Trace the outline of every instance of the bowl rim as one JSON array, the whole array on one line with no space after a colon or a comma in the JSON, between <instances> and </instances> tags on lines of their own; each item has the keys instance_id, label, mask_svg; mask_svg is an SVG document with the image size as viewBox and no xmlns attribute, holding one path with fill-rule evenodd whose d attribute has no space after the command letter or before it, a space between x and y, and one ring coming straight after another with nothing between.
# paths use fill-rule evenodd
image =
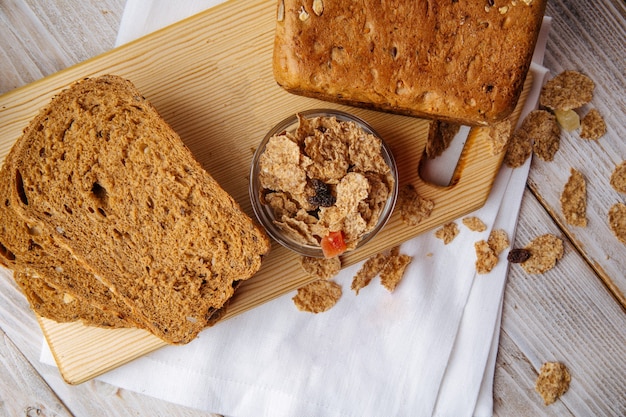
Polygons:
<instances>
[{"instance_id":1,"label":"bowl rim","mask_svg":"<svg viewBox=\"0 0 626 417\"><path fill-rule=\"evenodd\" d=\"M371 125L361 118L345 111L327 108L316 108L296 112L277 123L268 131L255 150L250 166L248 191L253 211L258 221L270 237L286 248L303 256L320 258L324 257L321 247L297 242L285 236L273 223L273 217L261 202L258 194L261 190L260 182L257 174L259 161L269 139L276 134L298 126L298 114L307 118L322 117L335 117L339 120L356 122L364 131L377 137L381 142L381 151L385 160L389 166L394 183L390 194L375 227L361 237L355 248L345 253L352 253L360 248L372 239L386 225L394 210L398 195L398 172L396 162L390 147L381 136Z\"/></svg>"}]
</instances>

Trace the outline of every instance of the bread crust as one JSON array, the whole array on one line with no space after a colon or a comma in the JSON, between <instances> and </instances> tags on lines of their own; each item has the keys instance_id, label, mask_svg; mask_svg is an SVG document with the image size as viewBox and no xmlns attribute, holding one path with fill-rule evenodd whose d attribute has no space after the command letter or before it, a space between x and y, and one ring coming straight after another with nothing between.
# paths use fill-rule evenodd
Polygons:
<instances>
[{"instance_id":1,"label":"bread crust","mask_svg":"<svg viewBox=\"0 0 626 417\"><path fill-rule=\"evenodd\" d=\"M273 58L274 77L279 85L292 93L334 102L412 116L430 118L468 125L487 125L502 120L512 112L521 94L545 10L546 0L521 0L515 3L483 2L462 2L446 0L381 2L369 0L343 2L318 0L314 1L279 0L279 10L276 27Z\"/></svg>"}]
</instances>

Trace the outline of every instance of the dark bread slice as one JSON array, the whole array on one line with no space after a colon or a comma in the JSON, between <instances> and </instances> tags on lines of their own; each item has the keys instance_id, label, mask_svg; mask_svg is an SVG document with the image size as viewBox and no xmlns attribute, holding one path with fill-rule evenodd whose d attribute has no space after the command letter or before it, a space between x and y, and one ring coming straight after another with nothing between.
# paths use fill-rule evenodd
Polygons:
<instances>
[{"instance_id":1,"label":"dark bread slice","mask_svg":"<svg viewBox=\"0 0 626 417\"><path fill-rule=\"evenodd\" d=\"M44 317L60 322L73 321L69 318L81 319L79 311L97 310L101 313L90 312L86 318L90 325L105 327L146 327L130 318L131 310L124 302L109 291L107 287L98 281L64 250L55 247L49 238L46 251L42 245L46 238L42 231L35 226L31 227L11 210L6 164L0 171L0 245L0 264L14 271L14 278L36 312ZM77 299L76 303L58 303L58 297Z\"/></svg>"},{"instance_id":2,"label":"dark bread slice","mask_svg":"<svg viewBox=\"0 0 626 417\"><path fill-rule=\"evenodd\" d=\"M315 0L304 2L297 0L279 0L274 44L273 69L276 82L290 92L329 101L407 115L447 121L460 124L481 125L492 124L503 119L513 111L521 93L541 25L547 0L521 0L514 3L508 2L434 0L430 1L337 1Z\"/></svg>"},{"instance_id":3,"label":"dark bread slice","mask_svg":"<svg viewBox=\"0 0 626 417\"><path fill-rule=\"evenodd\" d=\"M168 343L187 343L211 322L213 314L222 308L233 294L236 282L250 278L260 269L262 256L269 251L270 243L265 233L242 211L238 205L200 165L178 136L151 105L129 81L112 74L80 81L60 93L31 122L13 148L9 159L12 188L11 204L18 215L49 232L58 246L64 248L131 308L133 319L146 324L149 330Z\"/></svg>"}]
</instances>

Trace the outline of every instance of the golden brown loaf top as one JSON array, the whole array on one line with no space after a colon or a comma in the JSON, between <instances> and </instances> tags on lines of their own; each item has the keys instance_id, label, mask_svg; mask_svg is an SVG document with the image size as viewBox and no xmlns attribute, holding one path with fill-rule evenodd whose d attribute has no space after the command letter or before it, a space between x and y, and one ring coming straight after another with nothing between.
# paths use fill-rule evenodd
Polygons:
<instances>
[{"instance_id":1,"label":"golden brown loaf top","mask_svg":"<svg viewBox=\"0 0 626 417\"><path fill-rule=\"evenodd\" d=\"M465 1L443 0L421 1L404 0L386 1L279 0L273 60L274 77L280 86L293 93L341 103L397 113L474 125L490 124L504 118L512 112L521 93L545 10L546 0L499 0Z\"/></svg>"},{"instance_id":2,"label":"golden brown loaf top","mask_svg":"<svg viewBox=\"0 0 626 417\"><path fill-rule=\"evenodd\" d=\"M57 244L66 250L129 306L135 319L146 324L150 331L170 343L186 343L211 322L213 314L222 308L233 294L237 282L252 277L260 267L262 256L269 251L269 241L264 232L242 211L238 205L200 165L178 136L131 83L117 76L107 75L78 82L59 94L31 122L8 156L12 186L11 203L18 215L37 224L51 234Z\"/></svg>"}]
</instances>

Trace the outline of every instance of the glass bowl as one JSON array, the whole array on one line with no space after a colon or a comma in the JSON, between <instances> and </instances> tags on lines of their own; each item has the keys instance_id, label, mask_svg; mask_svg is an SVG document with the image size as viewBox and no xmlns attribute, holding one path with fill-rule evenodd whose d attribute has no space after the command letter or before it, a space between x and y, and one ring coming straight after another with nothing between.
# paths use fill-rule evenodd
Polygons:
<instances>
[{"instance_id":1,"label":"glass bowl","mask_svg":"<svg viewBox=\"0 0 626 417\"><path fill-rule=\"evenodd\" d=\"M262 140L255 152L251 165L249 185L249 192L253 210L257 218L270 236L283 246L303 256L316 257L325 257L320 244L303 243L294 239L282 230L275 221L275 216L273 210L269 205L264 203L264 190L261 184L260 173L260 160L270 139L275 135L285 132L295 132L299 125L298 115L307 119L311 119L319 117L328 118L333 117L341 122L353 122L363 131L376 137L381 141L381 154L386 164L390 169L389 174L393 182L390 187L389 193L375 225L366 233L362 235L354 247L348 251L353 251L361 247L371 240L386 224L394 208L398 192L398 174L396 164L391 151L385 141L364 120L343 111L327 109L316 109L299 112L285 119L273 127Z\"/></svg>"}]
</instances>

